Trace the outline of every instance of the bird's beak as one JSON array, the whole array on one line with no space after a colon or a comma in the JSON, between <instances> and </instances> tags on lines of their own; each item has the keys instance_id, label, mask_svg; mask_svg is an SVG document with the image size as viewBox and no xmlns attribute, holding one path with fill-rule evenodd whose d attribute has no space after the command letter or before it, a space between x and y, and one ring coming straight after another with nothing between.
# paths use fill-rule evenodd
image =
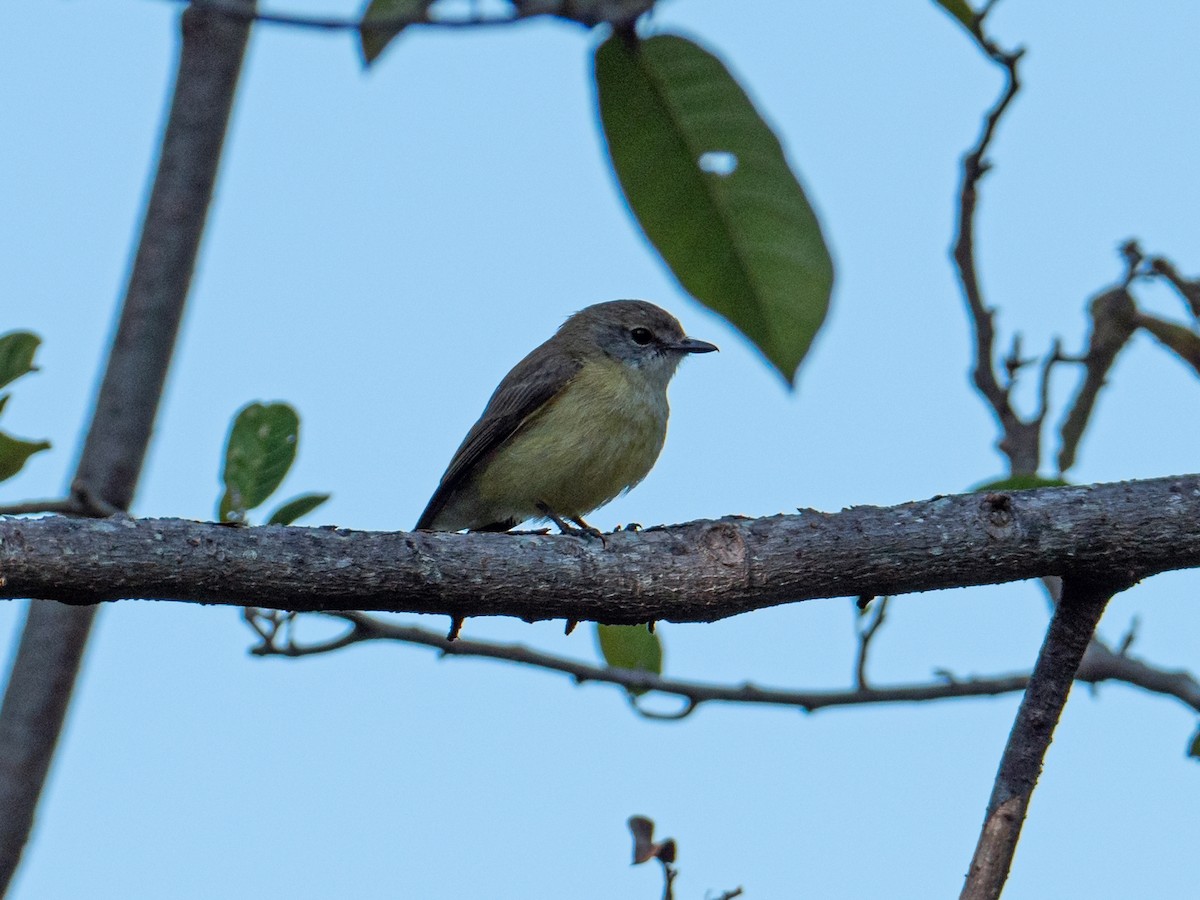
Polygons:
<instances>
[{"instance_id":1,"label":"bird's beak","mask_svg":"<svg viewBox=\"0 0 1200 900\"><path fill-rule=\"evenodd\" d=\"M687 337L682 340L669 346L670 349L683 353L704 353L717 351L720 349L715 345L708 342Z\"/></svg>"}]
</instances>

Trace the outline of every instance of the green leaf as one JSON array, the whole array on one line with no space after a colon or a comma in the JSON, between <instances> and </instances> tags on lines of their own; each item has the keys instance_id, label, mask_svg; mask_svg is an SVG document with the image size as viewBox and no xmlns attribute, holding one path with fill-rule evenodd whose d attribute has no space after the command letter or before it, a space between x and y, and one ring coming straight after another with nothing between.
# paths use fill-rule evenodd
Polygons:
<instances>
[{"instance_id":1,"label":"green leaf","mask_svg":"<svg viewBox=\"0 0 1200 900\"><path fill-rule=\"evenodd\" d=\"M1200 336L1183 326L1146 314L1139 316L1138 323L1153 335L1155 339L1175 353L1200 374Z\"/></svg>"},{"instance_id":2,"label":"green leaf","mask_svg":"<svg viewBox=\"0 0 1200 900\"><path fill-rule=\"evenodd\" d=\"M1188 757L1194 759L1200 759L1200 731L1199 729L1189 742L1187 754Z\"/></svg>"},{"instance_id":3,"label":"green leaf","mask_svg":"<svg viewBox=\"0 0 1200 900\"><path fill-rule=\"evenodd\" d=\"M971 33L975 34L975 13L965 0L935 0L935 2L956 19Z\"/></svg>"},{"instance_id":4,"label":"green leaf","mask_svg":"<svg viewBox=\"0 0 1200 900\"><path fill-rule=\"evenodd\" d=\"M227 439L224 469L222 475L225 491L219 506L219 522L243 521L246 511L261 505L279 486L294 461L299 437L299 418L292 407L284 403L251 403L237 413Z\"/></svg>"},{"instance_id":5,"label":"green leaf","mask_svg":"<svg viewBox=\"0 0 1200 900\"><path fill-rule=\"evenodd\" d=\"M412 19L423 17L434 0L371 0L362 17L359 29L360 46L366 66L370 66L394 39L406 26L402 24L384 28L374 27L364 27L380 21Z\"/></svg>"},{"instance_id":6,"label":"green leaf","mask_svg":"<svg viewBox=\"0 0 1200 900\"><path fill-rule=\"evenodd\" d=\"M50 448L51 444L47 441L26 441L14 438L0 431L0 482L10 478L18 473L33 454Z\"/></svg>"},{"instance_id":7,"label":"green leaf","mask_svg":"<svg viewBox=\"0 0 1200 900\"><path fill-rule=\"evenodd\" d=\"M596 624L599 649L608 667L649 672L658 675L662 674L663 656L663 647L658 635L649 631L646 625L614 625ZM630 693L639 694L644 692L631 689Z\"/></svg>"},{"instance_id":8,"label":"green leaf","mask_svg":"<svg viewBox=\"0 0 1200 900\"><path fill-rule=\"evenodd\" d=\"M1026 490L1044 487L1058 487L1069 486L1070 482L1057 478L1049 478L1036 475L1016 475L981 483L969 489L969 492Z\"/></svg>"},{"instance_id":9,"label":"green leaf","mask_svg":"<svg viewBox=\"0 0 1200 900\"><path fill-rule=\"evenodd\" d=\"M600 115L612 163L632 212L683 287L702 303L722 315L746 335L792 385L798 367L827 313L833 280L833 266L816 217L786 159L781 144L719 58L684 38L664 34L640 42L614 33L595 52L595 74Z\"/></svg>"},{"instance_id":10,"label":"green leaf","mask_svg":"<svg viewBox=\"0 0 1200 900\"><path fill-rule=\"evenodd\" d=\"M10 332L0 337L0 387L3 387L21 376L35 370L33 359L41 340L37 335L29 332Z\"/></svg>"},{"instance_id":11,"label":"green leaf","mask_svg":"<svg viewBox=\"0 0 1200 900\"><path fill-rule=\"evenodd\" d=\"M330 494L306 494L298 497L280 506L270 517L267 523L269 525L289 525L301 517L310 513L330 498Z\"/></svg>"}]
</instances>

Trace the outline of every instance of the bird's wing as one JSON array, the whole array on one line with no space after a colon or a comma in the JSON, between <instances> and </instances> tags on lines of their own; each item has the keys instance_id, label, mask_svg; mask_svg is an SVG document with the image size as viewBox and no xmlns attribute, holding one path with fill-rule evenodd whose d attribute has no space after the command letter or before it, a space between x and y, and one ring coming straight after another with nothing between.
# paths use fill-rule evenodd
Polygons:
<instances>
[{"instance_id":1,"label":"bird's wing","mask_svg":"<svg viewBox=\"0 0 1200 900\"><path fill-rule=\"evenodd\" d=\"M536 350L519 363L502 381L490 399L482 415L465 437L416 526L417 529L429 528L435 518L466 478L499 447L516 433L529 416L555 397L579 371L582 363L561 354L540 354Z\"/></svg>"}]
</instances>

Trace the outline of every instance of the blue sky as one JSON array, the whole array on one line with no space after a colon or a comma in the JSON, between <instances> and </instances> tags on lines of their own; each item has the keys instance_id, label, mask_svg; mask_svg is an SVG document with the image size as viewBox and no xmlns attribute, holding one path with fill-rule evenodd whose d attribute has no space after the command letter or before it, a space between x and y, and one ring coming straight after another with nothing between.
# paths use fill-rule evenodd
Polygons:
<instances>
[{"instance_id":1,"label":"blue sky","mask_svg":"<svg viewBox=\"0 0 1200 900\"><path fill-rule=\"evenodd\" d=\"M409 528L498 379L572 311L601 300L638 296L661 304L723 353L686 360L672 387L671 435L656 469L635 491L588 518L598 526L899 502L960 490L1002 472L991 418L966 381L970 336L948 256L959 158L1000 86L999 74L934 3L667 0L650 26L689 34L721 53L777 130L819 213L839 271L831 314L792 394L734 331L682 293L633 225L606 164L587 75L596 34L552 21L478 32L414 30L364 74L349 37L264 27L254 35L184 332L134 512L212 518L222 445L232 412L249 400L288 400L303 416L300 458L283 491L328 490L335 496L311 521L372 530ZM924 898L958 892L1017 698L819 713L709 706L675 725L638 720L616 691L487 661L437 660L428 650L376 644L304 661L254 660L236 611L133 601L104 608L16 894L17 900L249 897L658 897L658 872L628 865L627 815L647 814L680 843L679 898L745 885L747 897ZM1200 133L1189 126L1200 70L1194 47L1200 12L1192 2L1002 2L991 26L1004 45L1026 44L1025 87L996 141L980 217L979 268L1005 341L1018 329L1028 350L1082 346L1085 300L1120 273L1115 246L1129 235L1197 272ZM21 382L3 420L11 432L56 442L0 491L0 503L60 492L67 479L128 265L173 70L177 6L155 0L64 2L0 7L0 198L0 331L29 327L44 336L40 373ZM1172 701L1112 685L1074 694L1050 751L1006 896L1191 897L1197 766L1183 757L1195 718ZM1021 669L1031 663L1048 615L1039 587L1023 584L898 598L871 660L876 682ZM855 652L850 601L828 599L751 614L710 626L662 625L669 675L803 687L846 685ZM1200 398L1194 375L1141 336L1119 361L1072 474L1081 482L1195 472ZM1196 573L1159 576L1115 599L1101 627L1112 638L1141 618L1136 652L1169 668L1200 668ZM595 658L589 629L564 639L560 625L471 619L464 633ZM272 9L352 14L355 3L298 0ZM1139 293L1150 309L1181 319L1182 306L1164 290ZM0 636L15 641L22 609L0 604ZM1060 403L1077 375L1062 367L1053 382Z\"/></svg>"}]
</instances>

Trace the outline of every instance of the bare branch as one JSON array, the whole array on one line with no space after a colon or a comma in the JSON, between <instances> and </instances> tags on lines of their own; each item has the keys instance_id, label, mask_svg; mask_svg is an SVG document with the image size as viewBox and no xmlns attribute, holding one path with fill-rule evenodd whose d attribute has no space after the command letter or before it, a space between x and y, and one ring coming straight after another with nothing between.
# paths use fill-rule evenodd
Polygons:
<instances>
[{"instance_id":1,"label":"bare branch","mask_svg":"<svg viewBox=\"0 0 1200 900\"><path fill-rule=\"evenodd\" d=\"M474 12L462 18L451 18L433 14L429 6L398 14L365 21L360 17L314 16L266 12L247 7L239 0L174 0L224 16L233 21L245 23L254 22L313 30L369 33L391 31L414 26L449 28L482 28L513 25L541 17L555 17L590 27L606 22L616 25L627 25L651 9L656 0L593 0L586 2L564 0L541 2L514 2L510 11L499 15Z\"/></svg>"},{"instance_id":2,"label":"bare branch","mask_svg":"<svg viewBox=\"0 0 1200 900\"><path fill-rule=\"evenodd\" d=\"M1137 239L1128 239L1120 245L1119 250L1127 268L1120 286L1128 289L1140 274L1144 260L1144 256Z\"/></svg>"},{"instance_id":3,"label":"bare branch","mask_svg":"<svg viewBox=\"0 0 1200 900\"><path fill-rule=\"evenodd\" d=\"M182 17L183 41L174 95L157 172L118 325L73 484L72 498L84 511L126 509L131 502L149 440L196 257L248 34L248 25L190 8ZM96 607L71 607L37 601L30 606L0 712L0 870L0 894L6 892L31 830L34 813L61 729ZM243 8L253 9L253 0L242 0Z\"/></svg>"},{"instance_id":4,"label":"bare branch","mask_svg":"<svg viewBox=\"0 0 1200 900\"><path fill-rule=\"evenodd\" d=\"M1189 279L1181 275L1172 263L1164 257L1157 256L1150 259L1148 264L1151 272L1169 281L1184 300L1193 316L1200 319L1200 279Z\"/></svg>"},{"instance_id":5,"label":"bare branch","mask_svg":"<svg viewBox=\"0 0 1200 900\"><path fill-rule=\"evenodd\" d=\"M290 638L277 642L278 627L273 618L262 611L248 610L248 620L261 642L250 650L254 655L296 658L322 654L367 641L393 641L436 649L441 656L492 659L568 675L576 684L599 683L622 687L632 699L634 691L677 697L685 702L677 713L654 712L635 704L634 710L648 719L677 720L690 714L702 704L712 702L793 707L810 713L822 708L898 703L925 702L970 697L997 696L1024 690L1030 678L1027 672L959 679L943 672L937 680L926 683L840 690L771 689L750 683L723 685L668 678L647 672L604 667L519 645L460 638L451 641L434 630L386 621L358 612L328 614L351 625L343 634L325 641L300 645ZM1144 662L1113 651L1097 640L1088 649L1076 679L1093 685L1112 680L1175 698L1200 713L1200 683L1187 672L1162 671ZM252 621L261 616L268 621Z\"/></svg>"},{"instance_id":6,"label":"bare branch","mask_svg":"<svg viewBox=\"0 0 1200 900\"><path fill-rule=\"evenodd\" d=\"M975 36L989 57L1005 71L1005 84L1000 96L985 116L983 128L976 143L963 158L959 198L958 226L953 255L974 330L975 342L973 383L995 415L1002 431L999 447L1009 460L1011 473L1015 475L1036 473L1040 454L1040 422L1025 422L1012 407L1009 390L1001 386L996 374L994 354L995 335L993 311L984 300L975 259L975 215L978 204L978 183L989 168L986 157L999 122L1020 89L1018 63L1024 51L1007 52L1000 49L981 31L981 15L976 19Z\"/></svg>"},{"instance_id":7,"label":"bare branch","mask_svg":"<svg viewBox=\"0 0 1200 900\"><path fill-rule=\"evenodd\" d=\"M1079 444L1092 413L1100 391L1106 383L1107 376L1121 350L1125 347L1139 323L1138 312L1132 297L1124 286L1117 286L1100 294L1093 299L1089 308L1092 324L1087 350L1081 361L1085 368L1085 374L1060 430L1062 440L1057 462L1059 474L1067 472L1074 464Z\"/></svg>"},{"instance_id":8,"label":"bare branch","mask_svg":"<svg viewBox=\"0 0 1200 900\"><path fill-rule=\"evenodd\" d=\"M866 674L867 660L871 642L885 621L889 596L878 597L875 609L866 614L870 617L867 625L859 630L858 637L858 645L855 668L855 684L861 690L868 689Z\"/></svg>"},{"instance_id":9,"label":"bare branch","mask_svg":"<svg viewBox=\"0 0 1200 900\"><path fill-rule=\"evenodd\" d=\"M1047 415L1049 406L1050 382L1053 369L1057 364L1067 361L1062 354L1061 341L1055 337L1050 351L1044 359L1039 373L1039 402L1034 421L1038 424L1039 430Z\"/></svg>"},{"instance_id":10,"label":"bare branch","mask_svg":"<svg viewBox=\"0 0 1200 900\"><path fill-rule=\"evenodd\" d=\"M654 621L711 621L755 609L820 597L875 596L1078 573L1137 579L1168 570L1200 566L1200 475L1110 484L962 494L886 508L861 506L835 514L806 513L758 519L732 518L607 535L605 543L558 535L357 532L326 528L280 527L236 528L170 519L0 519L0 597L41 597L79 604L126 598L173 600L301 611L358 610L428 613L457 617L505 615L534 620L558 618L626 624Z\"/></svg>"},{"instance_id":11,"label":"bare branch","mask_svg":"<svg viewBox=\"0 0 1200 900\"><path fill-rule=\"evenodd\" d=\"M0 505L0 516L12 516L54 513L64 515L74 515L79 513L76 501L69 499L43 499L4 505Z\"/></svg>"},{"instance_id":12,"label":"bare branch","mask_svg":"<svg viewBox=\"0 0 1200 900\"><path fill-rule=\"evenodd\" d=\"M1008 876L1019 835L1045 755L1076 675L1110 597L1128 585L1119 581L1091 580L1081 577L1064 578L1063 595L1057 606L1003 755L985 817L984 824L961 896L962 900L997 900Z\"/></svg>"}]
</instances>

